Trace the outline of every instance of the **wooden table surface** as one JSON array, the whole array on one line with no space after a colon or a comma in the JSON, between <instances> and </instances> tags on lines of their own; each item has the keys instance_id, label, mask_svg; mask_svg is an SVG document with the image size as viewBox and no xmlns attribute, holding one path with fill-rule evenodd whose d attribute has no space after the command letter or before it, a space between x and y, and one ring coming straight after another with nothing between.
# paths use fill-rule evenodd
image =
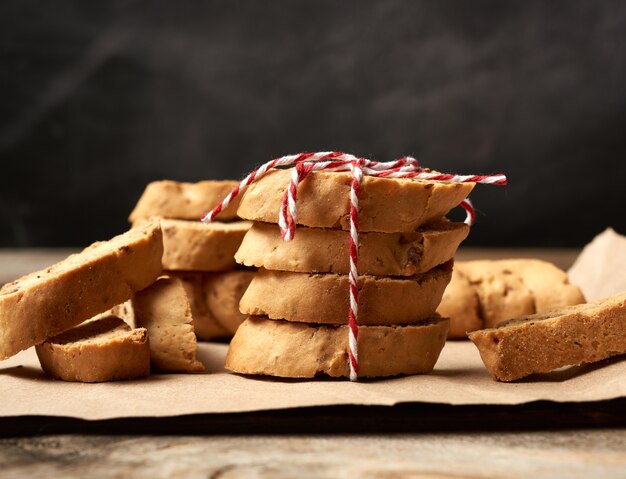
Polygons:
<instances>
[{"instance_id":1,"label":"wooden table surface","mask_svg":"<svg viewBox=\"0 0 626 479\"><path fill-rule=\"evenodd\" d=\"M91 477L270 478L321 478L366 477L370 478L551 477L609 478L626 476L626 398L606 402L558 404L545 402L495 408L483 406L461 407L416 403L389 407L340 407L224 415L204 415L156 420L149 418L89 422L66 418L26 417L0 419L0 477ZM68 254L71 250L0 250L0 284L25 273L48 266ZM536 257L552 261L566 269L576 257L577 250L505 250L464 248L456 259L516 257Z\"/></svg>"}]
</instances>

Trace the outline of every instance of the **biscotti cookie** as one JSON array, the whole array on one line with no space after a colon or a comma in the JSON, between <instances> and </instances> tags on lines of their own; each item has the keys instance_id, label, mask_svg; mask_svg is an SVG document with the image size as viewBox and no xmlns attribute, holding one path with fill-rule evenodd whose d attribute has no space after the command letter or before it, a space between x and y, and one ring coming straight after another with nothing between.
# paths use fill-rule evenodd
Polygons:
<instances>
[{"instance_id":1,"label":"biscotti cookie","mask_svg":"<svg viewBox=\"0 0 626 479\"><path fill-rule=\"evenodd\" d=\"M273 319L325 324L342 324L347 322L349 306L348 283L348 275L298 273L260 270L251 282L240 302L241 313L253 315L266 315ZM449 262L421 275L399 278L364 276L359 276L358 317L359 324L372 325L406 324L425 319L433 314L450 279L452 264Z\"/></svg>"},{"instance_id":2,"label":"biscotti cookie","mask_svg":"<svg viewBox=\"0 0 626 479\"><path fill-rule=\"evenodd\" d=\"M255 223L245 237L235 256L236 261L241 264L273 270L314 273L326 273L349 274L349 257L346 246L350 240L347 231L317 228L299 227L292 241L283 241L277 224ZM428 271L452 258L461 242L467 237L470 227L463 223L455 223L445 220L439 220L414 232L404 233L362 233L359 237L359 274L379 276L411 276Z\"/></svg>"},{"instance_id":3,"label":"biscotti cookie","mask_svg":"<svg viewBox=\"0 0 626 479\"><path fill-rule=\"evenodd\" d=\"M188 272L167 272L167 274L180 279L187 294L193 320L192 323L197 339L207 341L217 339L230 338L232 335L216 318L208 307L205 286L209 276L214 273Z\"/></svg>"},{"instance_id":4,"label":"biscotti cookie","mask_svg":"<svg viewBox=\"0 0 626 479\"><path fill-rule=\"evenodd\" d=\"M497 261L483 260L455 263L455 270L460 273L453 276L437 312L451 319L450 339L466 338L465 332L496 325L498 322L520 316L562 308L566 306L584 303L585 299L581 291L577 286L570 284L566 274L550 263L544 261L531 259L510 259ZM474 309L475 296L479 297L479 308Z\"/></svg>"},{"instance_id":5,"label":"biscotti cookie","mask_svg":"<svg viewBox=\"0 0 626 479\"><path fill-rule=\"evenodd\" d=\"M201 216L219 204L239 182L229 180L219 181L212 180L195 183L187 183L164 180L149 183L129 217L129 222L134 223L139 220L154 216L176 219L199 220ZM236 219L236 212L239 202L239 198L236 198L216 217L221 220L229 220Z\"/></svg>"},{"instance_id":6,"label":"biscotti cookie","mask_svg":"<svg viewBox=\"0 0 626 479\"><path fill-rule=\"evenodd\" d=\"M160 219L163 232L164 251L162 260L163 270L178 271L220 271L233 269L236 265L234 256L246 233L253 224L246 221L239 221L228 223L217 222L205 224L199 221Z\"/></svg>"},{"instance_id":7,"label":"biscotti cookie","mask_svg":"<svg viewBox=\"0 0 626 479\"><path fill-rule=\"evenodd\" d=\"M597 302L572 306L556 311L528 316L507 321L494 328L477 331L469 334L470 338L478 348L483 362L493 378L502 381L510 381L524 377L534 373L544 373L566 366L595 362L616 355L626 353L626 292Z\"/></svg>"},{"instance_id":8,"label":"biscotti cookie","mask_svg":"<svg viewBox=\"0 0 626 479\"><path fill-rule=\"evenodd\" d=\"M150 353L148 335L145 328L132 329L120 318L110 315L106 315L88 321L36 346L36 352L43 370L52 377L66 381L89 382L99 382L144 377L150 374Z\"/></svg>"},{"instance_id":9,"label":"biscotti cookie","mask_svg":"<svg viewBox=\"0 0 626 479\"><path fill-rule=\"evenodd\" d=\"M349 376L348 355L348 326L322 326L296 322L276 321L261 317L249 317L238 329L230 345L225 364L226 368L237 373L266 375L295 378L310 378L323 374L333 377L345 377ZM404 374L418 374L431 372L445 343L449 320L435 317L426 321L404 326L360 326L358 341L360 377L383 377Z\"/></svg>"},{"instance_id":10,"label":"biscotti cookie","mask_svg":"<svg viewBox=\"0 0 626 479\"><path fill-rule=\"evenodd\" d=\"M445 290L440 304L437 308L437 312L444 317L450 318L450 326L448 334L448 339L466 339L468 331L472 331L483 328L483 321L480 316L478 295L475 288L471 285L468 279L456 266L457 262L452 273L451 280Z\"/></svg>"},{"instance_id":11,"label":"biscotti cookie","mask_svg":"<svg viewBox=\"0 0 626 479\"><path fill-rule=\"evenodd\" d=\"M411 232L423 225L440 218L466 198L474 187L474 183L449 183L411 179L399 179L364 176L359 191L359 231L396 232ZM350 187L352 176L348 173L342 173L318 171L310 174L303 180L298 189L297 204L298 212L297 221L300 225L323 228L340 228L349 231ZM238 215L245 219L272 223L277 221L277 215L280 210L285 190L290 183L291 169L284 170L272 170L259 180L248 187L244 194L238 209Z\"/></svg>"},{"instance_id":12,"label":"biscotti cookie","mask_svg":"<svg viewBox=\"0 0 626 479\"><path fill-rule=\"evenodd\" d=\"M525 284L533 293L536 312L544 312L563 308L569 306L584 303L585 298L580 288L570 282L567 274L551 263L535 259L508 259L498 261L500 268L509 270L519 275Z\"/></svg>"},{"instance_id":13,"label":"biscotti cookie","mask_svg":"<svg viewBox=\"0 0 626 479\"><path fill-rule=\"evenodd\" d=\"M33 273L7 284L0 289L0 359L6 359L22 350L40 343L130 298L133 292L144 288L154 282L161 272L161 260L163 249L161 229L158 223L150 222L107 241L96 243L82 251L46 269Z\"/></svg>"},{"instance_id":14,"label":"biscotti cookie","mask_svg":"<svg viewBox=\"0 0 626 479\"><path fill-rule=\"evenodd\" d=\"M204 370L204 366L196 358L196 351L197 345L193 327L190 307L186 292L180 280L176 278L161 277L151 286L135 294L132 301L137 324L147 329L150 337L151 363L162 372L199 372Z\"/></svg>"},{"instance_id":15,"label":"biscotti cookie","mask_svg":"<svg viewBox=\"0 0 626 479\"><path fill-rule=\"evenodd\" d=\"M211 273L207 275L203 286L206 297L206 302L208 309L217 322L227 331L229 336L233 335L241 323L245 320L246 316L239 311L239 303L250 283L257 273L249 270L235 270L230 272L218 273Z\"/></svg>"},{"instance_id":16,"label":"biscotti cookie","mask_svg":"<svg viewBox=\"0 0 626 479\"><path fill-rule=\"evenodd\" d=\"M483 323L483 327L492 327L502 320L536 313L533 293L527 287L520 276L506 269L495 274L479 265L473 262L469 262L458 269L463 272L477 292L479 303L479 314Z\"/></svg>"}]
</instances>

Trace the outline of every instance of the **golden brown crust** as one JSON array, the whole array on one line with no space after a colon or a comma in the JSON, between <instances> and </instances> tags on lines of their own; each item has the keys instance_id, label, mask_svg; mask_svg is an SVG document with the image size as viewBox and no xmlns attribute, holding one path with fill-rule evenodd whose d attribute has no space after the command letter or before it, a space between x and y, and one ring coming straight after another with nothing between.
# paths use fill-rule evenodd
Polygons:
<instances>
[{"instance_id":1,"label":"golden brown crust","mask_svg":"<svg viewBox=\"0 0 626 479\"><path fill-rule=\"evenodd\" d=\"M252 316L242 323L230 344L225 367L234 372L244 374L256 374L296 378L309 378L324 374L334 377L345 377L349 376L348 357L348 326L320 326L297 322L278 321ZM432 370L444 345L447 332L448 320L434 317L427 321L406 326L360 326L358 342L360 377L382 377L399 375L428 373Z\"/></svg>"},{"instance_id":2,"label":"golden brown crust","mask_svg":"<svg viewBox=\"0 0 626 479\"><path fill-rule=\"evenodd\" d=\"M478 295L475 289L470 283L468 279L456 266L457 262L452 273L451 280L444 293L440 304L437 309L437 313L444 317L450 318L450 328L448 334L448 339L467 339L467 331L474 331L483 327L483 322L479 313L479 306Z\"/></svg>"},{"instance_id":3,"label":"golden brown crust","mask_svg":"<svg viewBox=\"0 0 626 479\"><path fill-rule=\"evenodd\" d=\"M161 258L163 251L161 230L158 223L150 222L105 242L99 242L49 268L23 277L0 288L0 359L5 359L28 347L38 344L130 298L133 292L144 288L153 282L161 272Z\"/></svg>"},{"instance_id":4,"label":"golden brown crust","mask_svg":"<svg viewBox=\"0 0 626 479\"><path fill-rule=\"evenodd\" d=\"M66 381L89 382L99 382L144 377L150 374L150 353L147 329L131 329L122 319L108 315L84 323L36 346L36 351L43 370L52 377Z\"/></svg>"},{"instance_id":5,"label":"golden brown crust","mask_svg":"<svg viewBox=\"0 0 626 479\"><path fill-rule=\"evenodd\" d=\"M250 284L240 302L241 313L252 315L266 315L273 319L324 324L342 324L347 323L349 303L348 275L298 273L260 270ZM428 318L433 314L450 279L451 273L451 262L440 266L424 274L408 278L392 278L368 276L360 276L358 301L359 323L366 325L408 324Z\"/></svg>"},{"instance_id":6,"label":"golden brown crust","mask_svg":"<svg viewBox=\"0 0 626 479\"><path fill-rule=\"evenodd\" d=\"M478 348L483 362L495 380L510 381L524 377L534 373L545 373L564 366L595 362L619 354L626 353L626 292L594 303L578 305L552 312L533 315L505 322L495 328L481 330L469 334L470 338Z\"/></svg>"},{"instance_id":7,"label":"golden brown crust","mask_svg":"<svg viewBox=\"0 0 626 479\"><path fill-rule=\"evenodd\" d=\"M206 303L209 310L215 319L228 333L229 337L233 335L241 323L245 320L246 316L239 311L239 304L243 295L256 274L256 271L242 270L236 270L234 271L219 273L214 273L207 275L203 288L206 295Z\"/></svg>"},{"instance_id":8,"label":"golden brown crust","mask_svg":"<svg viewBox=\"0 0 626 479\"><path fill-rule=\"evenodd\" d=\"M196 351L197 345L192 322L191 310L185 289L179 279L168 277L161 277L151 286L135 294L133 298L133 307L137 324L147 329L150 336L151 363L158 369L164 372L200 372L204 370L204 366L196 358Z\"/></svg>"},{"instance_id":9,"label":"golden brown crust","mask_svg":"<svg viewBox=\"0 0 626 479\"><path fill-rule=\"evenodd\" d=\"M249 221L239 221L228 223L214 222L206 224L199 221L176 220L159 218L162 228L164 249L162 261L164 270L177 271L221 271L233 269L236 265L234 256L245 235L252 225Z\"/></svg>"},{"instance_id":10,"label":"golden brown crust","mask_svg":"<svg viewBox=\"0 0 626 479\"><path fill-rule=\"evenodd\" d=\"M129 222L134 223L139 220L154 216L176 219L199 220L202 216L220 203L239 182L229 180L219 181L212 180L190 183L163 180L149 183L129 217ZM235 198L232 203L216 217L221 220L229 220L236 219L236 212L240 198Z\"/></svg>"},{"instance_id":11,"label":"golden brown crust","mask_svg":"<svg viewBox=\"0 0 626 479\"><path fill-rule=\"evenodd\" d=\"M298 228L292 241L283 241L278 226L266 223L255 223L246 235L235 256L236 262L248 266L262 267L271 270L313 273L326 273L349 274L349 257L347 248L349 237L347 231L302 227ZM454 223L444 220L440 220L415 232L405 233L361 233L359 239L359 274L379 276L411 276L428 271L452 258L461 242L465 239L469 231L469 227L463 223Z\"/></svg>"},{"instance_id":12,"label":"golden brown crust","mask_svg":"<svg viewBox=\"0 0 626 479\"><path fill-rule=\"evenodd\" d=\"M359 228L361 232L371 231L386 232L411 232L423 225L440 218L466 198L474 187L474 183L448 183L406 179L377 178L369 176L365 176L360 187L359 212ZM312 227L349 229L349 195L351 174L319 171L308 175L300 185L297 198L298 224ZM284 192L290 181L291 169L271 171L260 180L248 187L241 201L238 211L239 216L245 219L272 223L276 223Z\"/></svg>"}]
</instances>

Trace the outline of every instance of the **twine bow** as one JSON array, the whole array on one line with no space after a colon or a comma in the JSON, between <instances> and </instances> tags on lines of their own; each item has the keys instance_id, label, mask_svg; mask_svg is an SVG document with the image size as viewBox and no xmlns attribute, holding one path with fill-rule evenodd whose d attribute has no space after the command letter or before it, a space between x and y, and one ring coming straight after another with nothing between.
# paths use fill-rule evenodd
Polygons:
<instances>
[{"instance_id":1,"label":"twine bow","mask_svg":"<svg viewBox=\"0 0 626 479\"><path fill-rule=\"evenodd\" d=\"M340 152L326 152L304 153L280 157L266 163L246 176L226 197L222 202L200 220L206 223L210 222L240 194L247 186L263 177L269 171L278 167L293 167L290 182L284 194L278 216L278 223L282 238L286 241L292 240L295 234L297 222L297 208L296 204L299 184L312 172L324 170L337 172L350 171L352 176L350 191L350 228L349 257L350 261L349 282L350 289L349 294L350 305L348 322L349 330L349 356L350 380L354 381L358 379L358 281L358 214L359 204L358 193L364 175L376 177L393 178L407 178L460 183L470 182L499 185L507 185L506 176L501 174L489 175L457 175L434 172L426 168L421 168L415 158L407 156L391 162L378 162ZM466 212L465 223L471 225L475 219L475 211L469 199L464 199L460 205Z\"/></svg>"}]
</instances>

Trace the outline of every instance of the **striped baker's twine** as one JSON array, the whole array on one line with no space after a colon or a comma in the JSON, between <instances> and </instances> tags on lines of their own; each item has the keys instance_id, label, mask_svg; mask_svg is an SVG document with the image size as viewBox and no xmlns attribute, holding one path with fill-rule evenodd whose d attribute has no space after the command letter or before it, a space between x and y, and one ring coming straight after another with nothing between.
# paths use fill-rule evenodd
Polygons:
<instances>
[{"instance_id":1,"label":"striped baker's twine","mask_svg":"<svg viewBox=\"0 0 626 479\"><path fill-rule=\"evenodd\" d=\"M278 222L282 238L286 241L293 240L297 223L297 204L298 185L313 171L350 171L352 176L350 191L350 227L349 258L350 262L349 281L349 296L350 302L348 323L349 335L349 357L350 379L356 382L359 373L358 352L358 278L358 246L359 242L358 231L359 189L364 175L391 178L408 178L457 183L473 182L487 184L506 185L507 181L506 176L501 174L491 175L457 175L434 172L428 169L420 168L415 158L407 156L392 162L378 162L336 151L305 153L280 157L262 165L244 178L219 205L202 217L201 222L209 223L244 190L252 183L260 179L272 169L279 167L293 167L289 184L285 191L278 217ZM475 211L469 199L464 199L460 205L466 212L465 223L471 225L475 219Z\"/></svg>"}]
</instances>

